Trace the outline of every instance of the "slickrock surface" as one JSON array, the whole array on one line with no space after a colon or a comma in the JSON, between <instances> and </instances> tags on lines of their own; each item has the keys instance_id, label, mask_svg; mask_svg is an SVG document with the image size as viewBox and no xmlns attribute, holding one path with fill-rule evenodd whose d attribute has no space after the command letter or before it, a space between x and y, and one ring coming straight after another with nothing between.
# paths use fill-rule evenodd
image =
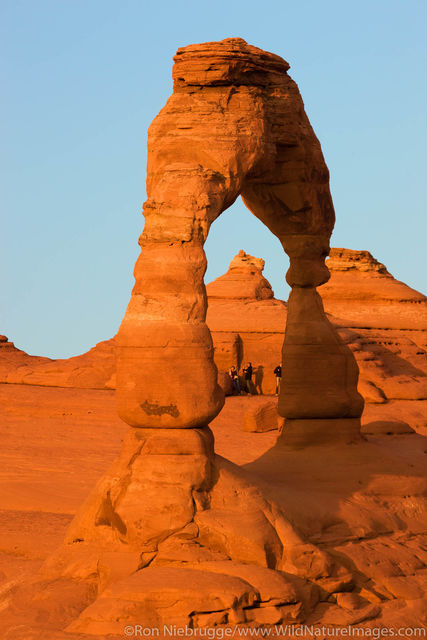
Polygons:
<instances>
[{"instance_id":1,"label":"slickrock surface","mask_svg":"<svg viewBox=\"0 0 427 640\"><path fill-rule=\"evenodd\" d=\"M275 497L286 500L286 509L297 521L298 527L311 542L344 559L350 569L356 567L356 579L363 606L367 595L383 612L382 625L417 626L425 611L417 586L425 571L425 502L422 494L425 471L425 439L415 434L367 436L369 442L357 446L319 447L282 452L277 463L269 452L277 437L277 432L247 433L241 429L245 414L252 409L253 397L229 397L223 410L211 425L215 438L215 451L239 465L244 465L275 492ZM113 391L49 388L27 385L0 385L0 576L0 591L36 571L61 543L73 516L94 485L117 456L128 429L117 417ZM12 623L17 627L12 636L21 640L84 637L72 634L54 635L62 620L61 599L68 597L61 582L56 584L57 609L49 614L51 627L44 637L31 612L11 619L3 611L0 617L0 636ZM345 588L336 597L343 602L346 594L354 598L352 576L340 580L325 579L326 588ZM340 619L335 604L324 602L317 607L331 608L334 623L343 619L344 611L355 620L362 607L340 610ZM377 627L380 621L374 618L370 623ZM34 636L27 630L34 625ZM364 415L376 406L369 405ZM247 500L244 492L239 499Z\"/></svg>"},{"instance_id":2,"label":"slickrock surface","mask_svg":"<svg viewBox=\"0 0 427 640\"><path fill-rule=\"evenodd\" d=\"M425 433L427 422L426 400L427 395L427 297L395 279L382 264L378 263L369 252L344 249L333 249L327 264L331 271L331 280L322 289L325 308L333 316L332 320L337 327L342 338L354 352L360 371L360 390L367 402L378 403L378 414L391 415L386 401L415 401L406 405L406 423Z\"/></svg>"},{"instance_id":3,"label":"slickrock surface","mask_svg":"<svg viewBox=\"0 0 427 640\"><path fill-rule=\"evenodd\" d=\"M298 89L287 73L288 63L237 38L180 48L174 60L174 93L148 130L147 201L144 205L145 223L131 300L116 338L117 373L116 396L119 417L129 425L118 456L98 480L70 524L63 541L38 570L3 588L0 605L14 638L70 633L99 637L122 634L126 625L161 626L166 623L193 628L227 624L260 626L278 623L377 624L380 617L390 625L401 621L425 622L426 599L423 593L426 577L422 535L425 525L424 437L400 432L398 449L389 446L390 437L377 430L370 440L360 434L363 399L357 390L358 368L353 353L328 320L317 288L330 278L325 264L334 218L328 174L319 143L306 116ZM207 262L202 248L211 224L241 194L248 207L280 240L291 261L286 277L291 288L282 356L283 374L278 409L285 423L270 448L244 467L218 455L214 445L215 420L224 404L211 337L206 321L207 301L203 278ZM272 303L272 294L255 259L241 254L230 269L228 284L238 281L242 263L249 263L254 286L242 293ZM214 285L217 295L228 295L224 280ZM238 397L229 401L249 404L260 399ZM246 433L245 438L272 437L267 434ZM267 423L276 416L270 403Z\"/></svg>"},{"instance_id":4,"label":"slickrock surface","mask_svg":"<svg viewBox=\"0 0 427 640\"><path fill-rule=\"evenodd\" d=\"M31 356L17 348L3 336L6 340L0 342L0 383L21 384L92 389L108 389L115 388L115 365L114 352L115 342L114 338L101 342L84 354L70 358L53 360L49 358Z\"/></svg>"}]
</instances>

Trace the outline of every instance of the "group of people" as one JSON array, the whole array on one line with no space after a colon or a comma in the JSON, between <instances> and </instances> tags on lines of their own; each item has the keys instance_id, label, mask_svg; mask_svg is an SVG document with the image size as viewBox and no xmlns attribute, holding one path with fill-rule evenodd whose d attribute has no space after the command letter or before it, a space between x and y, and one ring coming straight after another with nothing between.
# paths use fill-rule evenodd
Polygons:
<instances>
[{"instance_id":1,"label":"group of people","mask_svg":"<svg viewBox=\"0 0 427 640\"><path fill-rule=\"evenodd\" d=\"M252 382L253 368L251 362L249 362L242 368L242 387L240 383L239 373L235 366L232 366L229 371L229 375L233 386L233 391L239 395L243 392L253 395L254 389Z\"/></svg>"},{"instance_id":2,"label":"group of people","mask_svg":"<svg viewBox=\"0 0 427 640\"><path fill-rule=\"evenodd\" d=\"M253 395L257 392L252 382L253 370L252 363L248 362L242 369L242 374L240 377L237 368L233 365L228 372L233 386L233 392L240 396L243 393ZM278 395L280 391L280 387L282 372L282 365L280 364L274 369L274 373L276 380L276 389L275 394Z\"/></svg>"}]
</instances>

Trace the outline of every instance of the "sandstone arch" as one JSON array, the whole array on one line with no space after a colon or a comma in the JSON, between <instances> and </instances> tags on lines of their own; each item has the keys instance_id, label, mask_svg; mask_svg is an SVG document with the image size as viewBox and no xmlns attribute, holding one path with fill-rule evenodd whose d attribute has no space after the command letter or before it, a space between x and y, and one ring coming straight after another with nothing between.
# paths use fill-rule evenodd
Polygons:
<instances>
[{"instance_id":1,"label":"sandstone arch","mask_svg":"<svg viewBox=\"0 0 427 640\"><path fill-rule=\"evenodd\" d=\"M274 449L279 456L283 445L300 446L331 438L349 443L358 437L363 401L356 391L357 367L350 351L340 342L326 318L316 287L329 277L324 262L334 221L327 170L318 142L308 122L297 87L287 74L288 65L283 59L250 46L239 38L181 48L175 58L173 95L150 127L145 227L140 239L141 253L135 267L135 287L117 338L117 395L119 415L131 426L119 458L101 479L72 522L62 546L43 566L43 579L78 579L88 585L88 598L66 631L93 633L122 633L123 623L188 625L193 627L227 623L275 621L303 621L319 600L319 586L333 576L331 591L346 588L352 579L347 569L301 537L282 508L240 468L215 455L213 436L207 424L222 408L223 396L218 386L210 333L205 323L207 301L203 278L206 266L203 244L213 221L241 194L247 205L280 240L291 261L287 277L291 289L284 352L284 376L279 409L287 421L285 433Z\"/></svg>"},{"instance_id":2,"label":"sandstone arch","mask_svg":"<svg viewBox=\"0 0 427 640\"><path fill-rule=\"evenodd\" d=\"M335 218L329 187L329 175L318 141L308 121L297 85L286 73L290 65L281 58L246 44L242 39L236 38L178 49L173 70L174 93L150 126L148 138L147 200L144 205L145 227L140 239L141 253L135 267L135 287L118 335L118 375L117 390L119 415L131 426L150 428L185 428L206 426L224 404L212 355L212 342L206 323L206 296L203 278L207 262L202 248L213 221L241 195L248 208L278 237L292 262L286 278L293 289L289 302L289 312L283 357L285 374L279 406L282 415L291 420L359 418L364 404L357 392L357 369L351 352L342 344L327 321L316 288L330 278L324 263ZM358 420L349 426L354 435L358 430ZM304 430L307 425L300 423L295 428Z\"/></svg>"}]
</instances>

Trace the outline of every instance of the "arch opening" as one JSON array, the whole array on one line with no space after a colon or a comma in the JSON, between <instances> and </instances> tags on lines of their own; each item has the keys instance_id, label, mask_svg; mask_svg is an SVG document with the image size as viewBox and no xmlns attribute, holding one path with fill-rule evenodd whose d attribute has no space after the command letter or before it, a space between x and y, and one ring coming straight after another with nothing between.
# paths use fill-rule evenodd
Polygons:
<instances>
[{"instance_id":1,"label":"arch opening","mask_svg":"<svg viewBox=\"0 0 427 640\"><path fill-rule=\"evenodd\" d=\"M239 388L244 391L247 385L243 372L244 365L250 362L253 368L253 375L249 393L256 395L271 395L276 393L276 377L273 372L280 363L286 318L286 302L289 290L285 280L285 274L289 266L288 258L277 238L239 199L212 224L205 246L208 268L205 278L207 294L207 313L206 322L212 335L214 351L214 360L218 370L218 380L226 395L236 393ZM232 385L229 372L233 365L239 373L239 387ZM215 260L215 266L210 265L212 254ZM213 273L217 278L208 277Z\"/></svg>"},{"instance_id":2,"label":"arch opening","mask_svg":"<svg viewBox=\"0 0 427 640\"><path fill-rule=\"evenodd\" d=\"M224 275L227 271L232 260L241 249L248 254L264 260L265 264L263 274L272 286L275 298L286 301L290 291L290 286L286 283L285 274L289 267L289 258L278 239L257 216L253 215L239 195L233 204L221 213L211 226L204 248L207 260L207 268L204 279L207 287L215 279Z\"/></svg>"},{"instance_id":3,"label":"arch opening","mask_svg":"<svg viewBox=\"0 0 427 640\"><path fill-rule=\"evenodd\" d=\"M360 416L363 404L356 390L357 367L350 351L341 344L325 315L316 287L327 281L329 274L324 262L335 217L329 186L329 175L319 143L309 123L298 88L287 74L288 64L271 54L261 54L241 41L237 44L251 61L240 70L234 42L224 41L225 67L219 79L208 62L204 75L198 68L207 62L183 48L175 59L173 95L150 126L148 140L147 200L144 205L145 227L140 239L141 253L135 267L135 287L118 335L117 368L117 395L120 416L133 427L188 428L206 426L221 410L224 400L214 363L212 339L206 321L207 301L204 277L207 265L204 247L212 223L241 195L245 206L277 237L291 261L286 280L291 288L283 355L284 375L279 405L280 414L289 419L330 419ZM238 68L243 74L238 82Z\"/></svg>"}]
</instances>

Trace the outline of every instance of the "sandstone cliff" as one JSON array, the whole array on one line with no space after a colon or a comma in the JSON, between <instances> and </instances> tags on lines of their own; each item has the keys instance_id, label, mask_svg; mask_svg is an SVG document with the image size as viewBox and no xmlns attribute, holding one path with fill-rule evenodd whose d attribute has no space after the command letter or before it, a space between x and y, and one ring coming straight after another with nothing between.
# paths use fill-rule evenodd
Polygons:
<instances>
[{"instance_id":1,"label":"sandstone cliff","mask_svg":"<svg viewBox=\"0 0 427 640\"><path fill-rule=\"evenodd\" d=\"M326 311L335 316L335 324L355 328L382 329L387 330L396 329L409 332L416 342L425 347L427 343L427 297L394 278L383 264L379 263L368 251L359 251L341 248L332 248L327 263L332 278L321 289Z\"/></svg>"},{"instance_id":2,"label":"sandstone cliff","mask_svg":"<svg viewBox=\"0 0 427 640\"><path fill-rule=\"evenodd\" d=\"M394 278L383 264L379 263L369 252L337 248L332 250L327 264L331 272L331 281L322 287L325 310L332 315L332 319L342 337L353 351L360 369L360 380L359 389L367 402L373 405L385 404L380 410L370 406L370 413L373 419L380 415L389 419L408 421L413 427L425 429L427 422L427 412L425 407L427 395L427 297Z\"/></svg>"}]
</instances>

